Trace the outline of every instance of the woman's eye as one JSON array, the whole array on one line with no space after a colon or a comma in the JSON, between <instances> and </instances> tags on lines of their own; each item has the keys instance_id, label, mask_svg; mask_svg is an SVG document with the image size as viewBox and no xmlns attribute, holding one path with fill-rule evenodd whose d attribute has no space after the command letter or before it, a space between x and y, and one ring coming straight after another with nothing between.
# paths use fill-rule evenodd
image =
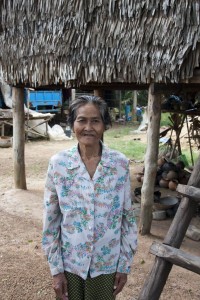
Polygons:
<instances>
[{"instance_id":1,"label":"woman's eye","mask_svg":"<svg viewBox=\"0 0 200 300\"><path fill-rule=\"evenodd\" d=\"M101 122L98 120L100 119L96 119L89 121L89 122L93 124ZM77 122L80 123L85 123L88 121L84 119L77 119Z\"/></svg>"}]
</instances>

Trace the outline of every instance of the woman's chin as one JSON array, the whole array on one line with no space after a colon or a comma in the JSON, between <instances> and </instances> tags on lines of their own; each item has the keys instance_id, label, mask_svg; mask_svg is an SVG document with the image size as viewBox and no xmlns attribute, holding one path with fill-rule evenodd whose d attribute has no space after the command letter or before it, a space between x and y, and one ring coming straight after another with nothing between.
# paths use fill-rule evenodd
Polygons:
<instances>
[{"instance_id":1,"label":"woman's chin","mask_svg":"<svg viewBox=\"0 0 200 300\"><path fill-rule=\"evenodd\" d=\"M83 138L85 139L80 139L79 142L79 144L81 144L85 146L92 146L94 147L95 145L99 145L100 140L95 138L85 138L87 139Z\"/></svg>"}]
</instances>

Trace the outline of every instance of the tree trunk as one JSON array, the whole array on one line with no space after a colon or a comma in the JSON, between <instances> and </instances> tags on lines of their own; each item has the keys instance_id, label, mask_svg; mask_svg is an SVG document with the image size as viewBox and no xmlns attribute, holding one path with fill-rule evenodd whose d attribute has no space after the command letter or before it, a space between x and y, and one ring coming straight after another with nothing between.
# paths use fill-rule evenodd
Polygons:
<instances>
[{"instance_id":1,"label":"tree trunk","mask_svg":"<svg viewBox=\"0 0 200 300\"><path fill-rule=\"evenodd\" d=\"M148 120L147 143L147 147L145 157L145 168L144 179L142 187L141 196L141 211L139 228L139 232L143 235L149 234L150 232L152 220L152 208L154 200L154 191L155 181L157 169L157 163L159 140L159 135L161 112L161 102L160 95L155 95L153 91L154 87L154 84L151 84L149 88L148 109Z\"/></svg>"},{"instance_id":2,"label":"tree trunk","mask_svg":"<svg viewBox=\"0 0 200 300\"><path fill-rule=\"evenodd\" d=\"M24 125L25 121L24 108L24 90L20 88L13 88L12 93L13 91L13 145L14 167L14 182L15 188L22 189L27 189L26 185L25 168L24 152L25 144L25 130Z\"/></svg>"}]
</instances>

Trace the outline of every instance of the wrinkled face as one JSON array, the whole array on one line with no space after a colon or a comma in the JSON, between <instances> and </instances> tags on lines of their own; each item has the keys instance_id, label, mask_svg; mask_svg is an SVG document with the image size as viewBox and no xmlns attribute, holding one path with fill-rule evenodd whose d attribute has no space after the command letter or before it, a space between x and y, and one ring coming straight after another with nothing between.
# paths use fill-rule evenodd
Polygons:
<instances>
[{"instance_id":1,"label":"wrinkled face","mask_svg":"<svg viewBox=\"0 0 200 300\"><path fill-rule=\"evenodd\" d=\"M77 110L77 116L74 123L73 129L79 143L85 146L91 146L99 143L99 141L102 137L104 130L105 132L105 127L98 109L95 105L91 104L87 104L82 106Z\"/></svg>"}]
</instances>

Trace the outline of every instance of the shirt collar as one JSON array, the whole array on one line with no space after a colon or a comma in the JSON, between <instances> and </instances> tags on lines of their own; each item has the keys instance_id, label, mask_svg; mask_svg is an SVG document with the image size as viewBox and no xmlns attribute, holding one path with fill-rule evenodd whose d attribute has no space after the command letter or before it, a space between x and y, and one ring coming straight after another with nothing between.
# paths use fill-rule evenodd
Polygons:
<instances>
[{"instance_id":1,"label":"shirt collar","mask_svg":"<svg viewBox=\"0 0 200 300\"><path fill-rule=\"evenodd\" d=\"M81 163L81 158L78 149L78 143L77 145L70 149L68 153L67 159L66 166L68 169L75 169L79 167ZM101 162L102 166L104 166L108 168L112 168L115 167L115 163L114 162L111 158L111 152L108 147L106 147L101 141L102 147L102 151Z\"/></svg>"}]
</instances>

